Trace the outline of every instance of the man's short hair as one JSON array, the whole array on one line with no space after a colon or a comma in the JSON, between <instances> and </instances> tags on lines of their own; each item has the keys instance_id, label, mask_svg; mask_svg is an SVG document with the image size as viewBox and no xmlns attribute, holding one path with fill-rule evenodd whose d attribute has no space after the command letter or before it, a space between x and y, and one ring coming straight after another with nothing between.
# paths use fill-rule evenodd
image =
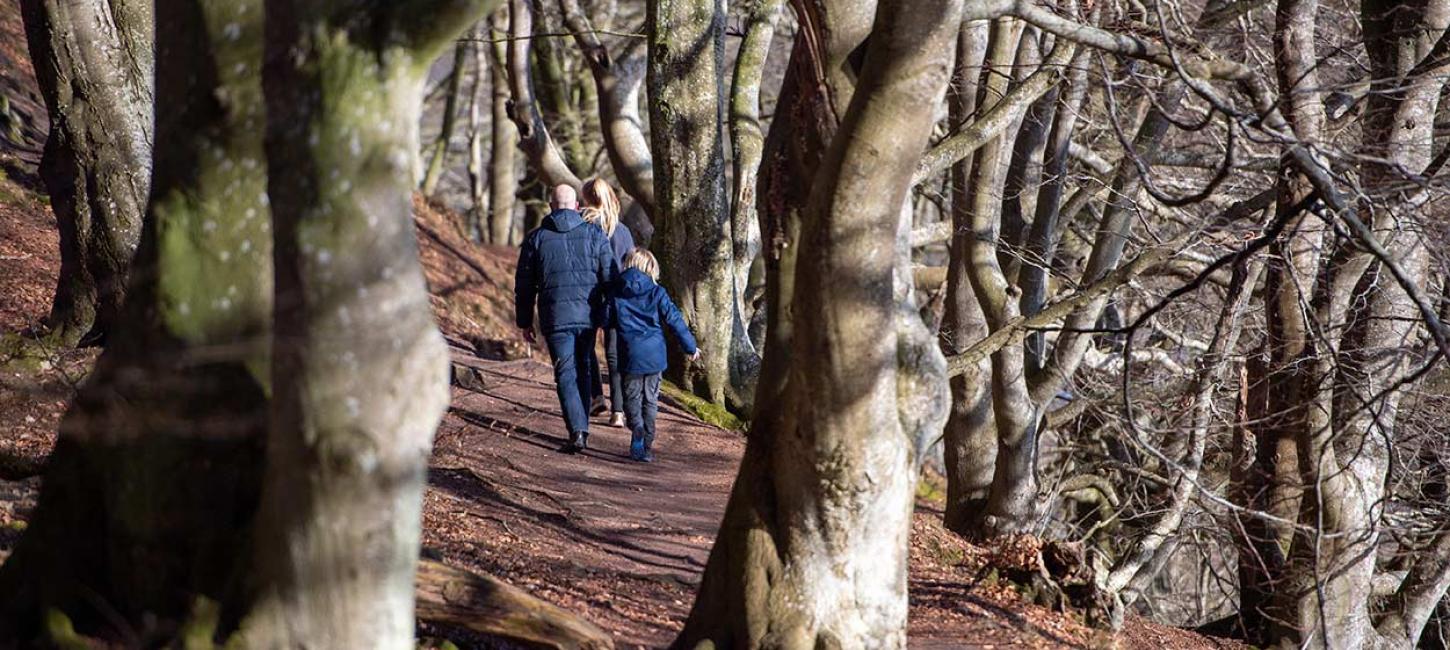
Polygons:
<instances>
[{"instance_id":1,"label":"man's short hair","mask_svg":"<svg viewBox=\"0 0 1450 650\"><path fill-rule=\"evenodd\" d=\"M551 195L551 206L555 209L576 209L578 204L577 193L575 189L570 185L566 184L559 184L553 188Z\"/></svg>"}]
</instances>

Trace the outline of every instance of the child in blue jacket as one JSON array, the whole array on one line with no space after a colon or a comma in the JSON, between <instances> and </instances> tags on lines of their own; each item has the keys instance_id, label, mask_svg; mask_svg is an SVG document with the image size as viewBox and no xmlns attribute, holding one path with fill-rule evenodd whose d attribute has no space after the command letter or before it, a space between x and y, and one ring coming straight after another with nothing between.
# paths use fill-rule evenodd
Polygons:
<instances>
[{"instance_id":1,"label":"child in blue jacket","mask_svg":"<svg viewBox=\"0 0 1450 650\"><path fill-rule=\"evenodd\" d=\"M697 345L680 312L662 287L657 284L659 266L655 257L646 249L636 248L624 257L624 270L614 291L611 312L618 335L618 350L622 374L626 423L632 433L631 459L643 462L653 462L652 448L662 372L668 367L664 330L667 326L671 330L690 359L697 360L700 355Z\"/></svg>"}]
</instances>

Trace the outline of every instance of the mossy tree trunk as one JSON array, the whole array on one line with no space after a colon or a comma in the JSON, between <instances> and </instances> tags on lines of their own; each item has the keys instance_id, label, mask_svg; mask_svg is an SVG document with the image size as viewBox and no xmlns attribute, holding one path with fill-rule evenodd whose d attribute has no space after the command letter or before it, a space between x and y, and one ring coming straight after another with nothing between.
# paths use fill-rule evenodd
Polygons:
<instances>
[{"instance_id":1,"label":"mossy tree trunk","mask_svg":"<svg viewBox=\"0 0 1450 650\"><path fill-rule=\"evenodd\" d=\"M32 645L48 610L69 618L83 633L148 644L164 638L201 598L225 603L223 621L233 619L252 537L246 533L257 502L269 378L267 345L272 291L265 157L259 135L264 128L260 75L262 32L260 0L222 4L161 0L156 3L156 141L149 207L130 279L124 314L96 368L65 415L30 528L0 572L4 606L0 627L3 644Z\"/></svg>"},{"instance_id":2,"label":"mossy tree trunk","mask_svg":"<svg viewBox=\"0 0 1450 650\"><path fill-rule=\"evenodd\" d=\"M906 555L919 452L923 442L939 432L946 415L943 358L914 312L904 260L909 222L900 218L916 162L930 134L933 113L945 90L962 4L948 1L923 7L903 0L887 0L878 10L857 88L813 179L799 229L801 245L810 252L795 258L789 337L796 356L776 356L782 331L773 322L759 397L759 413L700 591L677 647L714 648L904 647L906 640ZM786 88L818 101L833 95L810 77L813 71L849 72L815 65L826 60L846 61L834 46L866 31L854 32L860 5L801 3L802 29L793 58L819 56L823 59L792 61ZM831 123L794 121L831 111L808 100L787 119L818 133Z\"/></svg>"},{"instance_id":3,"label":"mossy tree trunk","mask_svg":"<svg viewBox=\"0 0 1450 650\"><path fill-rule=\"evenodd\" d=\"M59 226L61 271L50 313L44 322L52 344L63 346L99 342L114 331L121 316L127 273L140 238L149 187L153 123L152 2L137 0L75 1L71 0L28 0L20 4L36 76L49 113L50 127L40 169Z\"/></svg>"},{"instance_id":4,"label":"mossy tree trunk","mask_svg":"<svg viewBox=\"0 0 1450 650\"><path fill-rule=\"evenodd\" d=\"M433 321L410 214L422 89L429 63L463 30L496 3L424 0L376 6L362 13L353 3L268 0L266 85L269 188L273 201L277 306L274 318L271 424L252 578L257 600L240 633L249 647L302 647L324 640L329 647L412 648L414 624L413 580L420 542L422 497L432 436L448 402L448 365L445 344Z\"/></svg>"},{"instance_id":5,"label":"mossy tree trunk","mask_svg":"<svg viewBox=\"0 0 1450 650\"><path fill-rule=\"evenodd\" d=\"M655 175L655 251L660 258L662 282L681 309L704 353L702 361L687 363L678 349L671 349L671 375L687 390L722 405L730 386L729 360L732 331L733 300L732 243L724 157L724 44L726 12L723 0L649 0L647 12L649 114Z\"/></svg>"}]
</instances>

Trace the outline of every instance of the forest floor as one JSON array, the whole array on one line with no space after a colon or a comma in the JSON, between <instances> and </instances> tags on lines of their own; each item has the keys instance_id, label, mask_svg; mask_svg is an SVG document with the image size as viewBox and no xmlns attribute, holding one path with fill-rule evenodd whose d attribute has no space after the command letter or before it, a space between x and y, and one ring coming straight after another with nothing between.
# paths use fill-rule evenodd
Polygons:
<instances>
[{"instance_id":1,"label":"forest floor","mask_svg":"<svg viewBox=\"0 0 1450 650\"><path fill-rule=\"evenodd\" d=\"M457 566L493 574L580 614L615 636L620 647L658 647L668 643L684 622L720 520L745 442L744 434L706 425L669 400L661 406L658 463L644 465L627 460L628 433L596 418L589 451L578 455L560 454L564 432L545 354L519 341L511 327L513 250L471 244L459 234L453 216L417 201L418 235L438 320L454 351L455 377L452 405L436 436L424 513L424 551ZM924 648L1235 648L1241 646L1131 617L1117 636L1083 626L1077 616L1027 603L1012 586L989 579L992 551L966 543L942 528L938 489L924 487L913 523L910 560L910 646ZM45 203L31 188L0 178L0 332L16 332L44 317L57 272L55 223ZM0 375L0 452L42 460L52 446L59 417L96 353L86 350L57 356L40 375ZM40 481L0 481L0 554L21 535Z\"/></svg>"}]
</instances>

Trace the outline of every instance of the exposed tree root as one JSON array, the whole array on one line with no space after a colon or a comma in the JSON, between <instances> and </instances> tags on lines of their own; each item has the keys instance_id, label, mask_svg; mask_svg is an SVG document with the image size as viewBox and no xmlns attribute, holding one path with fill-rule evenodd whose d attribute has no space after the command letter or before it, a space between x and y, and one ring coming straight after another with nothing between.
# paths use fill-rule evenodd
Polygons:
<instances>
[{"instance_id":1,"label":"exposed tree root","mask_svg":"<svg viewBox=\"0 0 1450 650\"><path fill-rule=\"evenodd\" d=\"M435 560L424 559L419 562L416 581L417 616L421 621L459 628L504 639L531 647L566 649L602 649L614 647L613 641L605 632L577 615L538 599L523 590L490 576L477 574L449 566Z\"/></svg>"}]
</instances>

